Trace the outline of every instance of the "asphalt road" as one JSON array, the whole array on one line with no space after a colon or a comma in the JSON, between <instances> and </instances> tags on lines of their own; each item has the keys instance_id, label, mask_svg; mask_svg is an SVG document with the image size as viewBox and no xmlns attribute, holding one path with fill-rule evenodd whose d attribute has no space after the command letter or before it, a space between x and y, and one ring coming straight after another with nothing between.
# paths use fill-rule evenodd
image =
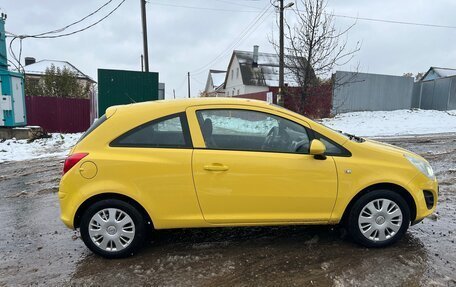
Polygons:
<instances>
[{"instance_id":1,"label":"asphalt road","mask_svg":"<svg viewBox=\"0 0 456 287\"><path fill-rule=\"evenodd\" d=\"M0 165L0 286L31 285L83 285L96 286L100 285L129 286L138 285L161 286L456 286L456 135L434 135L426 137L414 137L383 140L419 153L430 161L434 168L441 186L437 212L430 218L410 228L405 238L392 247L381 249L368 249L355 245L338 227L277 227L174 230L157 232L153 240L137 255L131 258L119 260L107 260L94 255L87 250L76 232L69 230L60 222L57 192L62 160L56 158L4 163Z\"/></svg>"}]
</instances>

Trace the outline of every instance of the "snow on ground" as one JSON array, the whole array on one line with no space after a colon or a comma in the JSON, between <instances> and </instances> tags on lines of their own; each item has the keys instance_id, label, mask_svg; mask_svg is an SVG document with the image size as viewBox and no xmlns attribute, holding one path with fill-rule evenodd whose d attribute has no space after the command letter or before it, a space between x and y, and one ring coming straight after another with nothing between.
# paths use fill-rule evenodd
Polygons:
<instances>
[{"instance_id":1,"label":"snow on ground","mask_svg":"<svg viewBox=\"0 0 456 287\"><path fill-rule=\"evenodd\" d=\"M418 110L398 110L395 111L358 112L341 114L333 118L323 119L320 122L329 127L334 129L361 136L375 137L386 136L413 135L443 133L456 133L456 110L450 111ZM6 161L16 161L55 156L64 158L74 144L75 144L82 134L52 134L51 138L34 140L36 141L29 143L25 140L13 140L0 141L0 163ZM276 120L269 118L256 122L239 119L235 119L228 117L218 117L211 115L210 118L225 132L231 130L248 133L260 133L265 134L273 126L277 125Z\"/></svg>"},{"instance_id":2,"label":"snow on ground","mask_svg":"<svg viewBox=\"0 0 456 287\"><path fill-rule=\"evenodd\" d=\"M58 157L65 157L71 148L77 141L81 137L82 133L78 133L74 134L51 134L52 138L45 138L36 140L28 144L26 140L18 140L12 139L4 141L0 141L0 163L6 161L16 161L27 160L37 158L57 156Z\"/></svg>"},{"instance_id":3,"label":"snow on ground","mask_svg":"<svg viewBox=\"0 0 456 287\"><path fill-rule=\"evenodd\" d=\"M448 111L422 110L413 110L380 111L368 112L358 112L339 114L333 118L323 119L320 122L331 128L352 134L371 137L409 135L431 134L440 133L447 133L456 132L456 110Z\"/></svg>"}]
</instances>

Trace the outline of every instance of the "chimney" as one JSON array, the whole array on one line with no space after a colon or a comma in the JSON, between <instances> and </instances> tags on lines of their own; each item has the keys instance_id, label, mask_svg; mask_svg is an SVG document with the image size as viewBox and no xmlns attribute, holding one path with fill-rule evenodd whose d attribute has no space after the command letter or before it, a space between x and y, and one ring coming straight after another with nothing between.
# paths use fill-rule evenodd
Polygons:
<instances>
[{"instance_id":1,"label":"chimney","mask_svg":"<svg viewBox=\"0 0 456 287\"><path fill-rule=\"evenodd\" d=\"M25 66L33 64L37 61L36 60L34 57L25 57Z\"/></svg>"},{"instance_id":2,"label":"chimney","mask_svg":"<svg viewBox=\"0 0 456 287\"><path fill-rule=\"evenodd\" d=\"M254 45L253 48L253 58L252 67L258 67L258 55L259 47L258 45Z\"/></svg>"}]
</instances>

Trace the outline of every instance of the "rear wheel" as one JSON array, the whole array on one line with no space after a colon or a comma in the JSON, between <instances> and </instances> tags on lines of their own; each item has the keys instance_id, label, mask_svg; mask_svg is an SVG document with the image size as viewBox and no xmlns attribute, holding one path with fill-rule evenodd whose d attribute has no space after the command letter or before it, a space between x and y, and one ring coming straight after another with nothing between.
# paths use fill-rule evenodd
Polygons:
<instances>
[{"instance_id":1,"label":"rear wheel","mask_svg":"<svg viewBox=\"0 0 456 287\"><path fill-rule=\"evenodd\" d=\"M97 202L90 206L82 215L80 229L82 238L87 247L92 251L97 254L107 258L119 258L133 255L143 244L145 237L145 230L146 226L144 218L138 210L130 204L120 200L114 199L105 199Z\"/></svg>"},{"instance_id":2,"label":"rear wheel","mask_svg":"<svg viewBox=\"0 0 456 287\"><path fill-rule=\"evenodd\" d=\"M363 245L369 247L382 247L392 244L403 237L410 224L410 210L405 200L398 194L392 191L386 190L377 190L368 193L360 197L353 206L350 212L348 222L348 229L350 234L354 240Z\"/></svg>"}]
</instances>

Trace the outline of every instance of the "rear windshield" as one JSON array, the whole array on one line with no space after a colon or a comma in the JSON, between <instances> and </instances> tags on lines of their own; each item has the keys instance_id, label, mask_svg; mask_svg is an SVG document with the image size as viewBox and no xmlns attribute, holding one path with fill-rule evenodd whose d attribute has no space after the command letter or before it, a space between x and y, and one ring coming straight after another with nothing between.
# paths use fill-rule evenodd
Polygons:
<instances>
[{"instance_id":1,"label":"rear windshield","mask_svg":"<svg viewBox=\"0 0 456 287\"><path fill-rule=\"evenodd\" d=\"M81 137L78 141L78 144L81 141L93 131L97 128L104 122L108 119L107 118L106 115L103 115L103 116L97 119L91 126Z\"/></svg>"}]
</instances>

